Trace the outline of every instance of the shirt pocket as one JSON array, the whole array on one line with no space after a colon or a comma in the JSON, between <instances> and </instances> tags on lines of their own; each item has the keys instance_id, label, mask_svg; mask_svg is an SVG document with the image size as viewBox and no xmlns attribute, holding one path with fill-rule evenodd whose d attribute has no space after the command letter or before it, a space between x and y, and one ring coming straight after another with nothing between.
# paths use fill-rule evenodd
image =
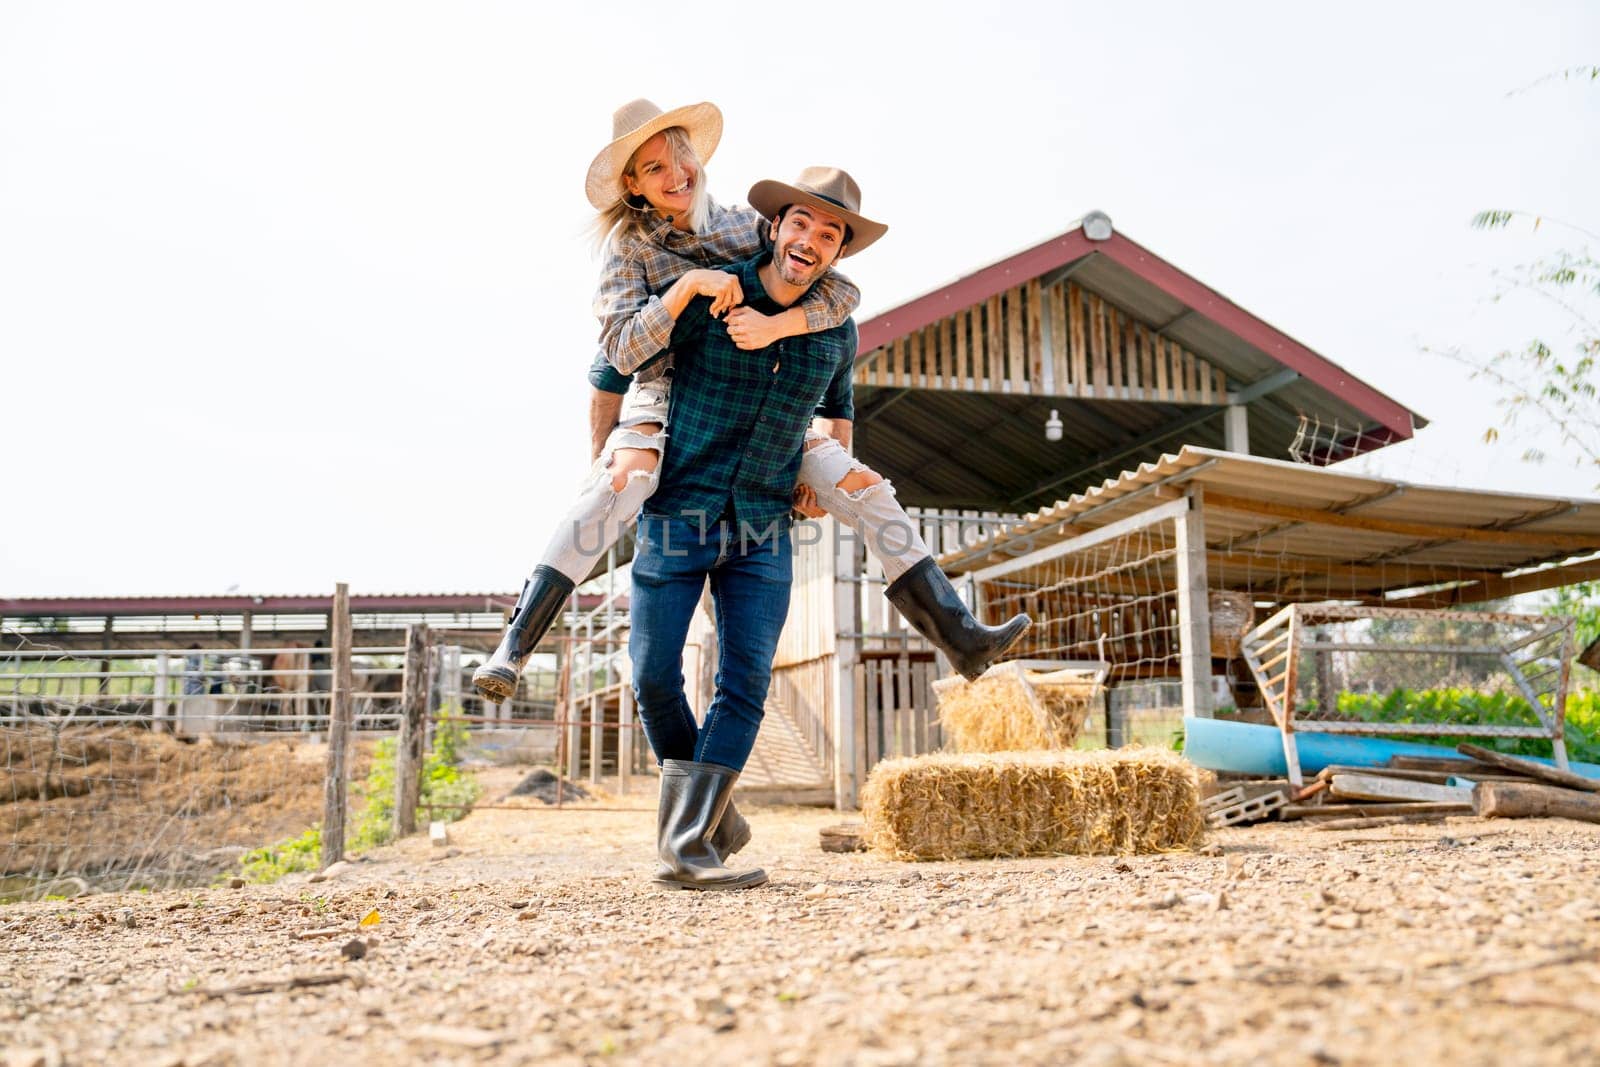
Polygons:
<instances>
[{"instance_id":1,"label":"shirt pocket","mask_svg":"<svg viewBox=\"0 0 1600 1067\"><path fill-rule=\"evenodd\" d=\"M792 370L792 377L787 376L784 385L808 415L822 400L837 368L838 348L825 340L802 338L794 342L792 351L785 356Z\"/></svg>"}]
</instances>

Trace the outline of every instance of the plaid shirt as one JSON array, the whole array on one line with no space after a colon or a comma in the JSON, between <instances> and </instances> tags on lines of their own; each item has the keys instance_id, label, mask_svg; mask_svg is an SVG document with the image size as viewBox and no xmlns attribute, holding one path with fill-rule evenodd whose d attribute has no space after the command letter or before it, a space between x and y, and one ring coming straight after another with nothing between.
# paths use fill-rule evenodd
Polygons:
<instances>
[{"instance_id":1,"label":"plaid shirt","mask_svg":"<svg viewBox=\"0 0 1600 1067\"><path fill-rule=\"evenodd\" d=\"M693 268L719 268L739 263L770 249L767 220L749 207L725 208L711 202L704 232L687 233L674 229L669 222L659 220L645 236L631 235L614 245L603 269L593 308L601 324L600 343L606 358L622 375L632 375L668 346L675 323L657 295ZM860 303L860 291L848 278L830 269L798 305L805 311L808 333L818 333L843 324ZM665 375L672 364L663 360L639 375L641 382ZM607 391L626 392L626 379L620 386ZM612 386L620 379L607 379Z\"/></svg>"},{"instance_id":2,"label":"plaid shirt","mask_svg":"<svg viewBox=\"0 0 1600 1067\"><path fill-rule=\"evenodd\" d=\"M813 417L853 419L852 373L858 337L853 320L822 332L784 339L762 350L741 351L729 336L724 322L709 315L710 299L701 297L691 301L669 340L677 355L669 417L670 435L657 490L645 503L644 513L680 518L701 527L726 517L743 522L760 537L787 527L806 433ZM771 257L767 253L735 266L748 305L768 315L784 309L769 297L759 279L758 268Z\"/></svg>"}]
</instances>

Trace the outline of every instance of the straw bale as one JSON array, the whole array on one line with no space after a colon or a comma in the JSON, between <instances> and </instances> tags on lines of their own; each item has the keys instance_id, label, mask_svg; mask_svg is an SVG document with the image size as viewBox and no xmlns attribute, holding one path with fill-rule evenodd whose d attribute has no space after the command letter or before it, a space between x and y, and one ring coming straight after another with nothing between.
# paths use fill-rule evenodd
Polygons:
<instances>
[{"instance_id":1,"label":"straw bale","mask_svg":"<svg viewBox=\"0 0 1600 1067\"><path fill-rule=\"evenodd\" d=\"M1097 672L1073 670L1043 672L1028 670L1016 664L1002 664L971 683L956 676L934 683L943 735L949 751L968 753L1072 748L1101 690Z\"/></svg>"},{"instance_id":2,"label":"straw bale","mask_svg":"<svg viewBox=\"0 0 1600 1067\"><path fill-rule=\"evenodd\" d=\"M874 850L902 860L940 860L1057 855L1103 855L1166 852L1190 849L1200 841L1204 828L1194 766L1165 750L1132 748L1089 752L1014 752L987 754L937 754L884 761L874 768L861 796L866 840Z\"/></svg>"}]
</instances>

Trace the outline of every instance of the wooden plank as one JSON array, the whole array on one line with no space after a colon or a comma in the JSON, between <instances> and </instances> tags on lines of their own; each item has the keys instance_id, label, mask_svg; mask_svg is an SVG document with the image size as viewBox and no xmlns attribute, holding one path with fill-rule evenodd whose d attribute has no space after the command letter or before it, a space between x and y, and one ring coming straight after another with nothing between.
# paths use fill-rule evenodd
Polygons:
<instances>
[{"instance_id":1,"label":"wooden plank","mask_svg":"<svg viewBox=\"0 0 1600 1067\"><path fill-rule=\"evenodd\" d=\"M347 805L347 754L351 720L353 680L351 627L348 584L340 582L336 586L330 617L333 676L324 787L324 806L320 860L324 868L344 857Z\"/></svg>"},{"instance_id":2,"label":"wooden plank","mask_svg":"<svg viewBox=\"0 0 1600 1067\"><path fill-rule=\"evenodd\" d=\"M1067 305L1070 321L1070 338L1071 380L1073 386L1073 395L1086 395L1089 386L1083 294L1079 287L1069 284L1067 288Z\"/></svg>"},{"instance_id":3,"label":"wooden plank","mask_svg":"<svg viewBox=\"0 0 1600 1067\"><path fill-rule=\"evenodd\" d=\"M1137 329L1139 356L1139 371L1138 386L1141 392L1149 391L1152 381L1151 334L1140 324Z\"/></svg>"},{"instance_id":4,"label":"wooden plank","mask_svg":"<svg viewBox=\"0 0 1600 1067\"><path fill-rule=\"evenodd\" d=\"M1472 789L1386 777L1375 774L1334 774L1331 779L1330 792L1333 796L1364 800L1394 800L1450 803L1471 802Z\"/></svg>"},{"instance_id":5,"label":"wooden plank","mask_svg":"<svg viewBox=\"0 0 1600 1067\"><path fill-rule=\"evenodd\" d=\"M1531 783L1497 782L1480 782L1472 790L1473 812L1484 817L1559 817L1600 824L1600 797L1590 793Z\"/></svg>"},{"instance_id":6,"label":"wooden plank","mask_svg":"<svg viewBox=\"0 0 1600 1067\"><path fill-rule=\"evenodd\" d=\"M939 319L939 380L945 389L960 389L962 385L962 373L955 368L955 317Z\"/></svg>"},{"instance_id":7,"label":"wooden plank","mask_svg":"<svg viewBox=\"0 0 1600 1067\"><path fill-rule=\"evenodd\" d=\"M1527 529L1499 530L1380 519L1374 517L1342 514L1320 509L1301 507L1213 492L1207 492L1208 507L1335 527L1401 535L1423 539L1506 545L1556 548L1578 551L1600 548L1600 538L1592 534L1542 533Z\"/></svg>"},{"instance_id":8,"label":"wooden plank","mask_svg":"<svg viewBox=\"0 0 1600 1067\"><path fill-rule=\"evenodd\" d=\"M1600 793L1600 780L1592 779L1567 771L1489 749L1470 743L1457 744L1457 751L1478 761L1565 788L1588 792Z\"/></svg>"},{"instance_id":9,"label":"wooden plank","mask_svg":"<svg viewBox=\"0 0 1600 1067\"><path fill-rule=\"evenodd\" d=\"M1097 295L1090 293L1089 298L1090 313L1087 322L1089 330L1094 396L1105 396L1109 378L1109 369L1105 341L1105 305Z\"/></svg>"},{"instance_id":10,"label":"wooden plank","mask_svg":"<svg viewBox=\"0 0 1600 1067\"><path fill-rule=\"evenodd\" d=\"M986 311L989 390L993 392L1008 391L1010 376L1003 331L1002 303L1000 294L996 294L989 299Z\"/></svg>"},{"instance_id":11,"label":"wooden plank","mask_svg":"<svg viewBox=\"0 0 1600 1067\"><path fill-rule=\"evenodd\" d=\"M1027 388L1024 379L1026 368L1026 355L1023 345L1023 333L1021 288L1017 287L1005 292L1003 303L1005 359L1005 371L1008 392L1025 392Z\"/></svg>"},{"instance_id":12,"label":"wooden plank","mask_svg":"<svg viewBox=\"0 0 1600 1067\"><path fill-rule=\"evenodd\" d=\"M1030 391L1038 395L1044 393L1044 364L1045 356L1043 345L1042 292L1039 282L1036 277L1026 284L1027 330L1027 344L1030 362L1031 382Z\"/></svg>"},{"instance_id":13,"label":"wooden plank","mask_svg":"<svg viewBox=\"0 0 1600 1067\"><path fill-rule=\"evenodd\" d=\"M968 344L968 334L970 330L971 314L969 309L964 309L952 318L954 333L954 358L958 387L973 390L974 386L971 359L971 351Z\"/></svg>"},{"instance_id":14,"label":"wooden plank","mask_svg":"<svg viewBox=\"0 0 1600 1067\"><path fill-rule=\"evenodd\" d=\"M1166 339L1153 335L1151 339L1154 348L1155 374L1156 389L1161 400L1171 400L1167 344Z\"/></svg>"},{"instance_id":15,"label":"wooden plank","mask_svg":"<svg viewBox=\"0 0 1600 1067\"><path fill-rule=\"evenodd\" d=\"M1396 815L1445 815L1468 814L1472 812L1471 802L1374 802L1370 803L1354 802L1349 803L1289 805L1279 810L1279 814L1282 819L1313 818L1378 817Z\"/></svg>"},{"instance_id":16,"label":"wooden plank","mask_svg":"<svg viewBox=\"0 0 1600 1067\"><path fill-rule=\"evenodd\" d=\"M1069 368L1070 337L1068 333L1065 285L1055 285L1048 290L1047 298L1051 327L1050 355L1054 379L1054 387L1057 395L1072 395Z\"/></svg>"},{"instance_id":17,"label":"wooden plank","mask_svg":"<svg viewBox=\"0 0 1600 1067\"><path fill-rule=\"evenodd\" d=\"M1108 342L1107 346L1110 369L1108 384L1111 389L1120 391L1126 385L1126 376L1124 372L1125 358L1125 320L1115 308L1107 307Z\"/></svg>"},{"instance_id":18,"label":"wooden plank","mask_svg":"<svg viewBox=\"0 0 1600 1067\"><path fill-rule=\"evenodd\" d=\"M914 706L911 699L910 672L910 664L908 656L902 655L896 659L896 691L897 717L902 723L902 734L899 755L907 756L915 754L916 750L913 727L913 716Z\"/></svg>"}]
</instances>

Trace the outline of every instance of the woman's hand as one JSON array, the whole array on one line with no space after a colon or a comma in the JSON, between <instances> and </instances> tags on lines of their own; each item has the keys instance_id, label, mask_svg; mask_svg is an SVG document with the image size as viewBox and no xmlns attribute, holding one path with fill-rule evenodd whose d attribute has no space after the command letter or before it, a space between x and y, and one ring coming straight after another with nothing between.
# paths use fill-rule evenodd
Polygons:
<instances>
[{"instance_id":1,"label":"woman's hand","mask_svg":"<svg viewBox=\"0 0 1600 1067\"><path fill-rule=\"evenodd\" d=\"M796 486L793 496L793 509L800 514L809 519L819 519L828 513L819 506L814 490L804 484Z\"/></svg>"},{"instance_id":2,"label":"woman's hand","mask_svg":"<svg viewBox=\"0 0 1600 1067\"><path fill-rule=\"evenodd\" d=\"M737 307L730 311L725 320L729 335L740 350L760 350L791 334L781 328L777 316L769 316L747 307Z\"/></svg>"},{"instance_id":3,"label":"woman's hand","mask_svg":"<svg viewBox=\"0 0 1600 1067\"><path fill-rule=\"evenodd\" d=\"M697 295L711 298L710 314L714 317L719 317L743 303L742 287L736 275L725 271L705 269L697 269L690 272Z\"/></svg>"}]
</instances>

